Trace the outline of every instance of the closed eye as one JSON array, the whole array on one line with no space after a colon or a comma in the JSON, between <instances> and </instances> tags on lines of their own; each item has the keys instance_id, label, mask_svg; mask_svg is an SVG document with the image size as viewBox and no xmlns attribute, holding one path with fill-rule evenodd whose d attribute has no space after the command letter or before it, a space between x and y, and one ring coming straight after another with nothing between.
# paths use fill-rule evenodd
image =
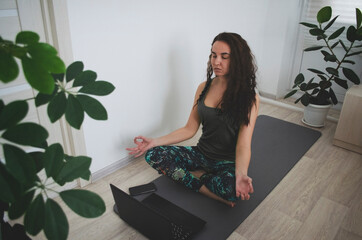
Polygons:
<instances>
[{"instance_id":1,"label":"closed eye","mask_svg":"<svg viewBox=\"0 0 362 240\"><path fill-rule=\"evenodd\" d=\"M221 53L222 60L223 59L229 59L230 58L230 54L228 53ZM214 52L212 52L212 58L217 58L217 54Z\"/></svg>"}]
</instances>

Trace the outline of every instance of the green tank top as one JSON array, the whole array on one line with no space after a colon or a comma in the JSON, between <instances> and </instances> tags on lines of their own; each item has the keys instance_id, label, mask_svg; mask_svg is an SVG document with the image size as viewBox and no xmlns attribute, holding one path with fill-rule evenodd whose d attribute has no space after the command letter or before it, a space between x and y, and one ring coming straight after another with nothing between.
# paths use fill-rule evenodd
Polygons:
<instances>
[{"instance_id":1,"label":"green tank top","mask_svg":"<svg viewBox=\"0 0 362 240\"><path fill-rule=\"evenodd\" d=\"M202 125L202 134L197 145L201 152L209 159L220 161L235 161L235 156L236 146L238 135L239 129L232 126L223 116L217 108L207 107L204 102L207 92L204 97L200 100L197 107L198 112Z\"/></svg>"}]
</instances>

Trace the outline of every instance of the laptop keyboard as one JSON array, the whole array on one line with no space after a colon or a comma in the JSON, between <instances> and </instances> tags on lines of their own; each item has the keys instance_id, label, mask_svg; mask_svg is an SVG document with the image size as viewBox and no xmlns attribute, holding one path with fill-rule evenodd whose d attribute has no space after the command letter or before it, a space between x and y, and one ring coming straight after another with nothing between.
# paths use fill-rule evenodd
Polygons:
<instances>
[{"instance_id":1,"label":"laptop keyboard","mask_svg":"<svg viewBox=\"0 0 362 240\"><path fill-rule=\"evenodd\" d=\"M188 230L181 225L176 225L178 224L171 223L172 228L171 233L172 236L172 240L186 240L190 238L192 231Z\"/></svg>"},{"instance_id":2,"label":"laptop keyboard","mask_svg":"<svg viewBox=\"0 0 362 240\"><path fill-rule=\"evenodd\" d=\"M197 221L201 220L195 220L195 216L194 216L188 212L176 205L156 194L152 194L145 199L141 202L164 216L170 220L171 224L171 234L173 240L185 240L190 238L193 232L191 226L195 226L201 224ZM190 224L190 226L186 226L185 227L185 223L188 225Z\"/></svg>"}]
</instances>

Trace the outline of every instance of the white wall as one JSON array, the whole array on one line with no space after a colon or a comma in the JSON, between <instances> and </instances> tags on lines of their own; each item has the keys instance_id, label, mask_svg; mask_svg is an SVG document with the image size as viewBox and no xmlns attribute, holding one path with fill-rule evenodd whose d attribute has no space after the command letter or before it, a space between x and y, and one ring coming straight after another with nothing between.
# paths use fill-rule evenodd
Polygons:
<instances>
[{"instance_id":1,"label":"white wall","mask_svg":"<svg viewBox=\"0 0 362 240\"><path fill-rule=\"evenodd\" d=\"M93 173L128 156L125 147L132 146L133 137L141 134L151 137L159 136L184 125L191 109L195 91L198 85L205 80L207 62L212 40L219 33L225 31L237 32L247 40L256 57L259 68L259 90L276 95L280 72L285 54L284 47L290 23L284 23L294 14L298 1L282 0L278 1L266 0L253 1L247 0L230 0L226 1L206 0L186 0L182 1L156 0L139 0L135 1L115 0L67 0L74 60L83 60L87 69L92 69L98 73L98 78L112 82L117 88L110 96L99 98L108 110L109 120L104 122L86 119L83 124L88 155L94 159L91 168Z\"/></svg>"},{"instance_id":2,"label":"white wall","mask_svg":"<svg viewBox=\"0 0 362 240\"><path fill-rule=\"evenodd\" d=\"M280 0L278 1L270 1L263 6L267 8L266 18L264 24L263 34L260 36L263 40L262 48L262 52L259 58L259 71L261 75L259 79L259 90L267 96L274 98L279 98L284 95L289 87L293 63L298 35L298 24L300 20L301 9L304 1L302 0L295 0L291 1L285 0Z\"/></svg>"}]
</instances>

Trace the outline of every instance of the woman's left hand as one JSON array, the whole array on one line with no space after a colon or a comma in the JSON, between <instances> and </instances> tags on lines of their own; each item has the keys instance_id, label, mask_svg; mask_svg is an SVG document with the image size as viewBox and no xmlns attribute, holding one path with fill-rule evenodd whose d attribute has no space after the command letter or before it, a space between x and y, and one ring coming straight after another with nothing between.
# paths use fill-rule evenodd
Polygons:
<instances>
[{"instance_id":1,"label":"woman's left hand","mask_svg":"<svg viewBox=\"0 0 362 240\"><path fill-rule=\"evenodd\" d=\"M240 197L243 200L249 200L250 198L250 194L248 193L253 193L254 191L252 183L252 179L246 175L237 175L236 178L236 197Z\"/></svg>"}]
</instances>

